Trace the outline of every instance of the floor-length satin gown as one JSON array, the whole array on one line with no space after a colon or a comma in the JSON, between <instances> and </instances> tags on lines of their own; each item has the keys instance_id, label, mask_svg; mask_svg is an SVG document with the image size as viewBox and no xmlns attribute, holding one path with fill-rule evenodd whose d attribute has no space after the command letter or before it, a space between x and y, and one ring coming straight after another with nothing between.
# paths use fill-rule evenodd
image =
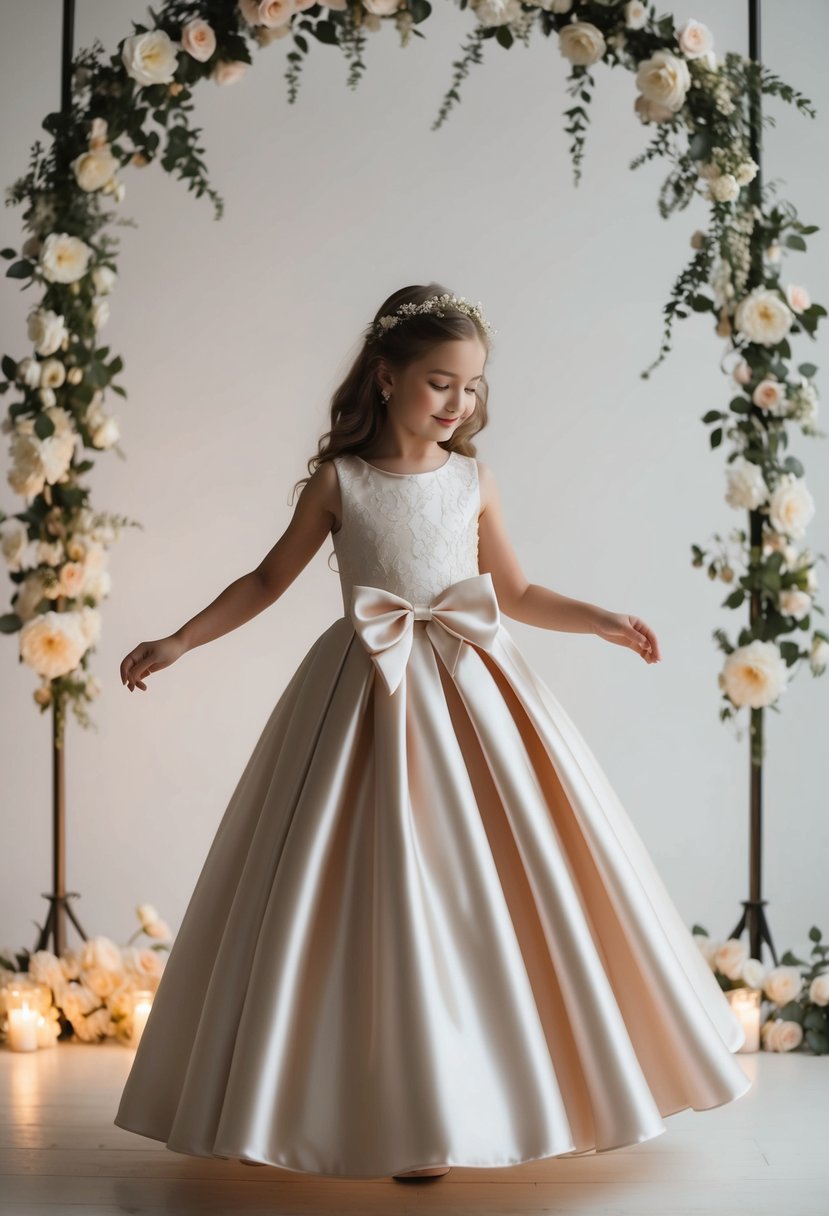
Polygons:
<instances>
[{"instance_id":1,"label":"floor-length satin gown","mask_svg":"<svg viewBox=\"0 0 829 1216\"><path fill-rule=\"evenodd\" d=\"M666 1114L717 1107L740 1097L751 1085L734 1056L745 1034L674 905L641 840L582 735L504 627L490 574L478 572L479 481L476 459L454 452L435 470L411 474L386 472L352 454L335 458L342 503L342 524L333 536L345 612L313 642L271 712L217 829L172 948L114 1122L182 1153L254 1160L315 1175L377 1177L433 1165L499 1167L544 1157L609 1151L661 1135Z\"/></svg>"}]
</instances>

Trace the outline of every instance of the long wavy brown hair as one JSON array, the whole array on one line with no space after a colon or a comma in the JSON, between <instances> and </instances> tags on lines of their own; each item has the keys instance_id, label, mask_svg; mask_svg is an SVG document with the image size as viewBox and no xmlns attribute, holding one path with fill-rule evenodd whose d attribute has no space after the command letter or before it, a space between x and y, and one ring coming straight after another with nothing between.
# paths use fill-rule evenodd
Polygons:
<instances>
[{"instance_id":1,"label":"long wavy brown hair","mask_svg":"<svg viewBox=\"0 0 829 1216\"><path fill-rule=\"evenodd\" d=\"M331 428L319 440L317 453L308 460L309 476L296 481L294 488L305 485L320 464L342 454L360 455L370 450L383 429L385 408L376 376L381 360L398 372L427 354L432 347L447 341L479 337L489 355L492 348L491 338L473 317L447 306L443 316L426 313L411 315L373 340L371 336L379 317L393 312L403 303L421 304L432 296L453 293L443 285L434 281L426 285L407 286L396 291L385 300L364 332L361 347L349 371L332 396L330 410ZM488 385L483 375L477 383L475 410L440 447L474 457L477 450L471 438L487 423Z\"/></svg>"}]
</instances>

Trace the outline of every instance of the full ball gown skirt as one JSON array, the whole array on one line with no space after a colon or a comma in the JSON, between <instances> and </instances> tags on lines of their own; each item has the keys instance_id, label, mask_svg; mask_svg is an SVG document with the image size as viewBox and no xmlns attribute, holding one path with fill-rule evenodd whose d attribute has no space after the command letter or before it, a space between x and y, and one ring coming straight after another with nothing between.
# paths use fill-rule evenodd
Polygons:
<instances>
[{"instance_id":1,"label":"full ball gown skirt","mask_svg":"<svg viewBox=\"0 0 829 1216\"><path fill-rule=\"evenodd\" d=\"M185 1154L257 1160L310 1175L380 1177L431 1165L499 1167L544 1157L603 1152L647 1140L667 1131L663 1117L687 1109L706 1110L740 1098L751 1086L734 1056L745 1034L673 903L640 838L585 740L511 637L499 613L490 574L478 572L479 483L477 461L455 452L438 469L412 475L385 472L353 455L337 456L343 523L333 536L345 612L312 643L269 716L216 831L163 974L113 1122Z\"/></svg>"}]
</instances>

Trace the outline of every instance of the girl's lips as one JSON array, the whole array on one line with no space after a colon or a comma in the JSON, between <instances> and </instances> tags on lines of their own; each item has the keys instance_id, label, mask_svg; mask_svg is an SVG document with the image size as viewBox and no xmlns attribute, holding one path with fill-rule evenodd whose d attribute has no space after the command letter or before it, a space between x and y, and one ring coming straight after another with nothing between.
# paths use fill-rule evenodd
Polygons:
<instances>
[{"instance_id":1,"label":"girl's lips","mask_svg":"<svg viewBox=\"0 0 829 1216\"><path fill-rule=\"evenodd\" d=\"M458 421L456 418L444 419L437 416L433 416L435 420L446 426L454 425Z\"/></svg>"}]
</instances>

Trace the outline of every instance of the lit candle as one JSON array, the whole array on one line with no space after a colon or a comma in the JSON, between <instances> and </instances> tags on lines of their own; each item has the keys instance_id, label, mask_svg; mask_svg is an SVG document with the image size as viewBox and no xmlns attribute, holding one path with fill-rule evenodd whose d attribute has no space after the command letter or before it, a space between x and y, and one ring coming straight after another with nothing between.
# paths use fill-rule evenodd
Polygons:
<instances>
[{"instance_id":1,"label":"lit candle","mask_svg":"<svg viewBox=\"0 0 829 1216\"><path fill-rule=\"evenodd\" d=\"M137 1046L143 1034L152 1006L152 994L144 990L136 994L133 1007L132 1044Z\"/></svg>"},{"instance_id":2,"label":"lit candle","mask_svg":"<svg viewBox=\"0 0 829 1216\"><path fill-rule=\"evenodd\" d=\"M755 1052L759 1050L760 1042L760 1020L761 994L760 990L746 987L741 987L726 991L732 1011L738 1019L745 1032L745 1042L738 1050L742 1052Z\"/></svg>"},{"instance_id":3,"label":"lit candle","mask_svg":"<svg viewBox=\"0 0 829 1216\"><path fill-rule=\"evenodd\" d=\"M11 1049L17 1051L30 1051L37 1050L38 1044L37 1028L40 1015L39 1010L24 1004L19 1008L12 1008L8 1010L8 1044Z\"/></svg>"}]
</instances>

